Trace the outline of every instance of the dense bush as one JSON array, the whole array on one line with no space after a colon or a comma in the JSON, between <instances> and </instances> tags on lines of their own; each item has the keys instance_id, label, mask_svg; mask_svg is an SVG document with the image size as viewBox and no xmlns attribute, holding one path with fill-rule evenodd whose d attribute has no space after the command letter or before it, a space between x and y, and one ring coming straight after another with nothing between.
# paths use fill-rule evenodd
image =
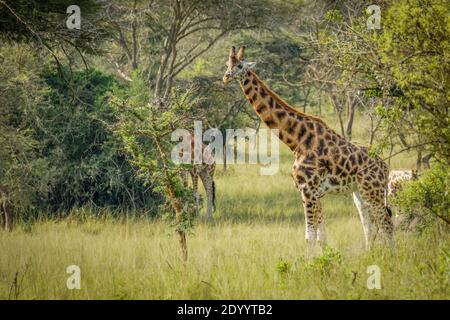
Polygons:
<instances>
[{"instance_id":1,"label":"dense bush","mask_svg":"<svg viewBox=\"0 0 450 320\"><path fill-rule=\"evenodd\" d=\"M25 218L32 212L52 212L68 210L72 208L87 205L95 207L114 207L119 209L144 208L151 211L158 206L160 200L136 175L136 171L123 154L122 143L112 135L109 127L118 120L106 102L106 96L113 87L119 85L114 78L94 69L84 69L76 71L63 68L59 70L44 57L34 53L31 46L23 45L4 45L0 51L0 58L2 65L0 72L0 105L0 142L3 147L0 151L0 201L5 201L13 207L15 214Z\"/></svg>"},{"instance_id":2,"label":"dense bush","mask_svg":"<svg viewBox=\"0 0 450 320\"><path fill-rule=\"evenodd\" d=\"M406 219L419 218L418 230L422 230L440 221L450 225L450 172L448 167L440 165L433 168L423 173L418 180L407 182L393 201L408 218Z\"/></svg>"},{"instance_id":3,"label":"dense bush","mask_svg":"<svg viewBox=\"0 0 450 320\"><path fill-rule=\"evenodd\" d=\"M136 176L134 167L126 160L120 140L113 137L108 127L114 124L116 118L106 102L106 95L114 86L118 85L112 77L103 74L96 70L91 69L69 74L65 80L55 71L46 73L44 77L50 89L47 99L48 103L39 109L39 116L41 124L37 130L37 139L43 144L43 154L47 159L51 168L52 182L47 203L48 207L52 209L68 209L74 206L89 204L96 206L115 206L123 208L133 208L147 206L152 206L154 197Z\"/></svg>"}]
</instances>

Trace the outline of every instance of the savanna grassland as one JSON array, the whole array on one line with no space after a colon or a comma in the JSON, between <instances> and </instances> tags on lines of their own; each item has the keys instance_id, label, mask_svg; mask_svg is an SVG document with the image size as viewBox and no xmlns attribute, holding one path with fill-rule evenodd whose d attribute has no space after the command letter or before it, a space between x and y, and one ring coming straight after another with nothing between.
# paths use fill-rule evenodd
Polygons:
<instances>
[{"instance_id":1,"label":"savanna grassland","mask_svg":"<svg viewBox=\"0 0 450 320\"><path fill-rule=\"evenodd\" d=\"M397 232L395 236L397 244L395 253L380 245L369 252L365 251L362 228L350 195L329 195L324 198L323 209L327 225L330 248L309 259L305 257L304 223L300 197L293 185L290 175L292 156L282 146L280 171L274 176L260 176L258 165L230 165L225 173L220 165L216 171L217 189L217 211L213 223L199 223L188 237L189 258L185 265L181 259L178 241L172 228L159 219L148 219L132 213L120 220L107 214L97 217L87 209L78 209L62 220L44 220L29 224L20 224L11 232L0 231L0 299L449 299L449 269L450 238L448 232L436 229L420 233ZM73 264L81 267L81 290L67 290L66 267ZM367 286L367 268L372 265L380 266L381 273L381 289L369 290ZM410 167L414 162L415 156L404 153L391 160L392 167ZM367 133L360 118L355 129L356 140L364 141ZM330 116L328 123L336 125Z\"/></svg>"}]
</instances>

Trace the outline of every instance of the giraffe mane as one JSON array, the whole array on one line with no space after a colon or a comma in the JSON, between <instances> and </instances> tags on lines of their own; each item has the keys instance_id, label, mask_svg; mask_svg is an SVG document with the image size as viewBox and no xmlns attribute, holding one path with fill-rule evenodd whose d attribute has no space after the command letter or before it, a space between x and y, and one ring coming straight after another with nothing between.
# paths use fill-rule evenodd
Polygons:
<instances>
[{"instance_id":1,"label":"giraffe mane","mask_svg":"<svg viewBox=\"0 0 450 320\"><path fill-rule=\"evenodd\" d=\"M336 132L330 127L321 119L315 116L309 115L297 110L291 106L270 88L268 86L263 80L261 80L255 72L250 70L251 74L259 81L264 90L266 90L274 99L274 100L287 110L295 113L304 117L320 123L330 130L331 132L335 134L342 139L341 135Z\"/></svg>"}]
</instances>

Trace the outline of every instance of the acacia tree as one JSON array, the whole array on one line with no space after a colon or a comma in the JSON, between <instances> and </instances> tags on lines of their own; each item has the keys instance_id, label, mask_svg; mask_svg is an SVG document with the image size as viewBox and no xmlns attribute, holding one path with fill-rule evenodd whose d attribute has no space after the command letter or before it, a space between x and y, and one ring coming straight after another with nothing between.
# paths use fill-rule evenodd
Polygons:
<instances>
[{"instance_id":1,"label":"acacia tree","mask_svg":"<svg viewBox=\"0 0 450 320\"><path fill-rule=\"evenodd\" d=\"M286 2L282 4L274 1L238 0L229 1L175 0L168 1L150 0L134 0L122 2L109 2L104 4L109 18L111 28L115 30L113 37L113 44L121 50L110 50L111 60L119 74L129 81L131 71L139 69L147 74L147 80L151 87L156 104L163 105L168 101L176 77L199 57L210 50L218 41L234 31L238 31L273 27L280 24L278 20L290 9L294 7L295 1Z\"/></svg>"},{"instance_id":2,"label":"acacia tree","mask_svg":"<svg viewBox=\"0 0 450 320\"><path fill-rule=\"evenodd\" d=\"M415 137L412 143L406 141L407 146L412 148L416 145L425 151L431 152L437 160L450 166L450 41L450 17L448 13L450 1L426 0L400 1L392 2L385 15L385 29L383 35L379 40L383 60L396 82L401 98L390 112L390 124L404 128L398 132L406 132Z\"/></svg>"},{"instance_id":3,"label":"acacia tree","mask_svg":"<svg viewBox=\"0 0 450 320\"><path fill-rule=\"evenodd\" d=\"M369 143L372 144L374 135L378 127L376 117L372 109L373 101L367 99L365 92L372 87L379 87L379 81L375 75L380 71L379 55L373 37L373 31L367 30L366 23L367 16L365 12L366 4L359 1L348 0L343 2L318 1L310 8L311 14L305 24L304 36L300 38L302 45L309 49L310 53L305 63L303 80L297 86L313 87L315 92L322 93L329 98L338 120L341 135L351 140L352 136L354 119L357 108L364 110L371 120Z\"/></svg>"},{"instance_id":4,"label":"acacia tree","mask_svg":"<svg viewBox=\"0 0 450 320\"><path fill-rule=\"evenodd\" d=\"M110 128L123 142L125 151L131 163L138 168L138 173L145 184L151 186L154 191L163 195L166 200L161 209L165 217L172 221L179 238L183 261L186 262L188 257L187 234L193 226L196 209L193 190L185 186L182 178L184 171L191 166L172 163L171 154L172 145L170 137L175 128L187 128L193 120L192 115L192 110L197 104L197 100L193 98L190 91L181 92L177 91L173 93L172 103L162 112L159 106L154 104L143 80L136 76L127 90L117 90L111 97L110 101L118 117L118 122Z\"/></svg>"}]
</instances>

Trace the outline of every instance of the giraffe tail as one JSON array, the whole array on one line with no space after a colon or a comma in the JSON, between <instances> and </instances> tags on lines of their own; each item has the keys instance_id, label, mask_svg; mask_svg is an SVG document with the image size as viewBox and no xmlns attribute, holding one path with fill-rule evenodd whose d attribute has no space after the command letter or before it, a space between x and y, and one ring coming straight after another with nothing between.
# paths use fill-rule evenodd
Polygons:
<instances>
[{"instance_id":1,"label":"giraffe tail","mask_svg":"<svg viewBox=\"0 0 450 320\"><path fill-rule=\"evenodd\" d=\"M389 216L392 218L392 211L388 204L388 193L386 188L385 190L385 208Z\"/></svg>"},{"instance_id":2,"label":"giraffe tail","mask_svg":"<svg viewBox=\"0 0 450 320\"><path fill-rule=\"evenodd\" d=\"M217 210L216 209L216 188L215 183L216 182L212 181L212 197L213 207L213 211Z\"/></svg>"}]
</instances>

